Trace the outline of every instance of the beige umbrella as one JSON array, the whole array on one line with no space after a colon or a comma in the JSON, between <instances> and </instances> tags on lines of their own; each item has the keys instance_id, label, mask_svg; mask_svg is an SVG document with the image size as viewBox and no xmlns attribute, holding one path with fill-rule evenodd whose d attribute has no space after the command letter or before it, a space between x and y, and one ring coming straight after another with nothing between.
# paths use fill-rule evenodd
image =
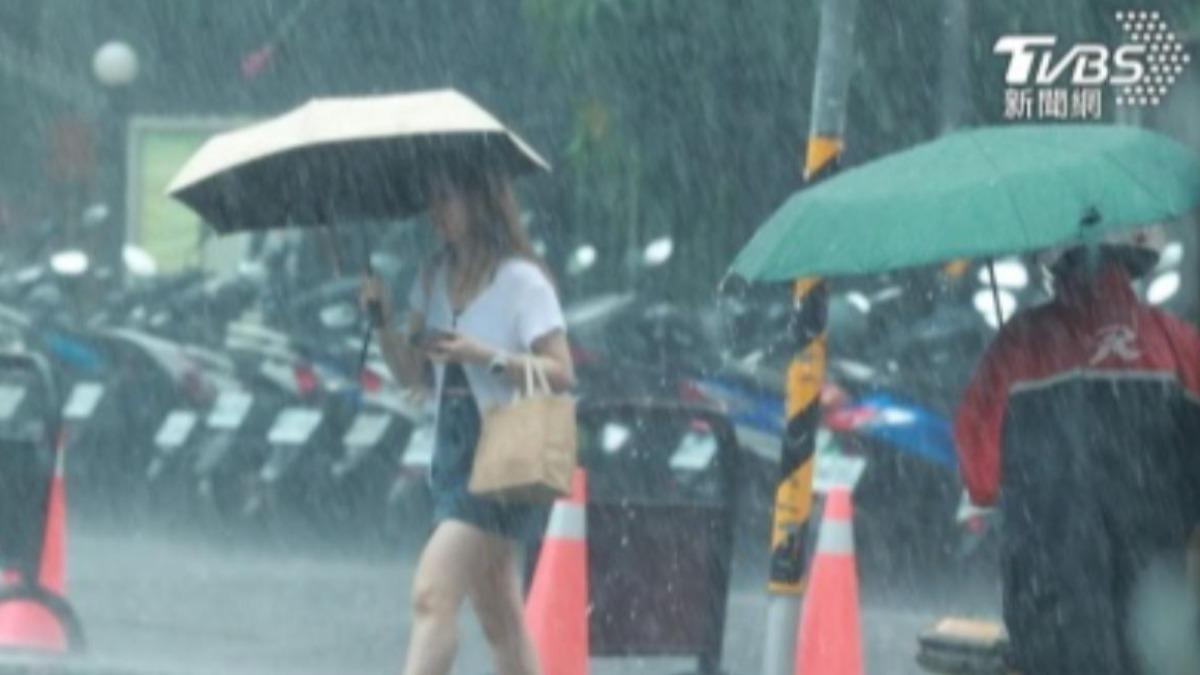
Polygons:
<instances>
[{"instance_id":1,"label":"beige umbrella","mask_svg":"<svg viewBox=\"0 0 1200 675\"><path fill-rule=\"evenodd\" d=\"M419 187L422 172L447 163L490 163L516 174L549 169L548 163L529 145L473 100L453 89L387 95L315 99L283 115L211 138L190 158L169 185L167 193L187 204L221 233L295 225L320 225L340 222L402 218L425 208Z\"/></svg>"},{"instance_id":2,"label":"beige umbrella","mask_svg":"<svg viewBox=\"0 0 1200 675\"><path fill-rule=\"evenodd\" d=\"M525 142L480 105L454 89L388 95L315 99L279 117L212 137L192 156L168 186L168 194L186 203L221 233L289 226L317 226L402 218L425 209L420 178L429 170L447 166L490 164L516 174L550 169L549 164ZM366 333L358 367L364 364L371 335ZM371 324L380 325L380 310L371 306Z\"/></svg>"}]
</instances>

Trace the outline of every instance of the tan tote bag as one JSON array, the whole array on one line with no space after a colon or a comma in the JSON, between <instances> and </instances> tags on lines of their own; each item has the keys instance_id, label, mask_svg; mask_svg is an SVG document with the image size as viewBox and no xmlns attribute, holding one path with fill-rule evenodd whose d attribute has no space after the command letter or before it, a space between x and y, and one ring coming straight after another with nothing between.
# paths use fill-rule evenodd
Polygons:
<instances>
[{"instance_id":1,"label":"tan tote bag","mask_svg":"<svg viewBox=\"0 0 1200 675\"><path fill-rule=\"evenodd\" d=\"M577 448L575 402L572 396L553 393L542 367L526 359L524 391L518 390L511 402L484 412L480 437L477 445L469 487L471 493L504 501L547 502L569 494L572 475L576 465Z\"/></svg>"}]
</instances>

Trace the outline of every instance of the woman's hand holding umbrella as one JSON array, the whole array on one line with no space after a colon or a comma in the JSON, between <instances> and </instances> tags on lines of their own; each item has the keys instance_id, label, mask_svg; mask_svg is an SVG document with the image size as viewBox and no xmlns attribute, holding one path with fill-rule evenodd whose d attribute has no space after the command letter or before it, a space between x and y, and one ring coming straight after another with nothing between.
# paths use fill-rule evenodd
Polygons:
<instances>
[{"instance_id":1,"label":"woman's hand holding umbrella","mask_svg":"<svg viewBox=\"0 0 1200 675\"><path fill-rule=\"evenodd\" d=\"M393 343L393 348L382 350L383 357L402 384L415 392L427 385L423 377L423 359L425 355L418 345L411 344L408 335L419 334L422 327L411 322L406 331L397 331L393 323L394 312L386 287L380 278L372 273L364 278L359 294L360 306L365 313L378 312L378 322L373 321L374 327L379 330L381 341ZM388 354L399 354L395 360Z\"/></svg>"},{"instance_id":2,"label":"woman's hand holding umbrella","mask_svg":"<svg viewBox=\"0 0 1200 675\"><path fill-rule=\"evenodd\" d=\"M426 358L436 361L486 364L494 357L495 351L462 333L419 329L404 338L404 342ZM365 312L376 312L379 322L372 321L377 330L391 330L394 313L393 308L385 286L379 277L373 274L365 277L359 295L360 305Z\"/></svg>"},{"instance_id":3,"label":"woman's hand holding umbrella","mask_svg":"<svg viewBox=\"0 0 1200 675\"><path fill-rule=\"evenodd\" d=\"M391 326L393 315L392 307L382 280L376 274L369 274L364 279L360 292L360 305L363 310L370 317L372 328L383 329Z\"/></svg>"}]
</instances>

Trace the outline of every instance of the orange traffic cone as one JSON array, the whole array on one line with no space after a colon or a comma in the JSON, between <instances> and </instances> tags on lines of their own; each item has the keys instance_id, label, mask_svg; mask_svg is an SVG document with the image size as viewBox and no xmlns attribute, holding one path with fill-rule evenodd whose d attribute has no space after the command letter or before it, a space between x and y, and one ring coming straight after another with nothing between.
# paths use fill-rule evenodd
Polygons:
<instances>
[{"instance_id":1,"label":"orange traffic cone","mask_svg":"<svg viewBox=\"0 0 1200 675\"><path fill-rule=\"evenodd\" d=\"M61 596L66 596L66 579L65 575L66 555L66 499L64 477L64 447L61 443L57 449L55 467L49 494L40 569L38 573L38 582L41 587Z\"/></svg>"},{"instance_id":2,"label":"orange traffic cone","mask_svg":"<svg viewBox=\"0 0 1200 675\"><path fill-rule=\"evenodd\" d=\"M797 640L796 673L806 675L861 675L863 671L861 628L858 600L858 586L852 527L853 509L849 490L836 487L827 493L820 530Z\"/></svg>"},{"instance_id":3,"label":"orange traffic cone","mask_svg":"<svg viewBox=\"0 0 1200 675\"><path fill-rule=\"evenodd\" d=\"M65 653L70 649L67 629L61 617L54 613L46 603L32 598L0 599L0 649L10 650L61 653Z\"/></svg>"},{"instance_id":4,"label":"orange traffic cone","mask_svg":"<svg viewBox=\"0 0 1200 675\"><path fill-rule=\"evenodd\" d=\"M572 492L569 498L557 500L553 508L526 604L526 625L532 637L544 675L586 675L588 671L589 640L587 548L586 539L586 479L583 470L577 470L572 480Z\"/></svg>"},{"instance_id":5,"label":"orange traffic cone","mask_svg":"<svg viewBox=\"0 0 1200 675\"><path fill-rule=\"evenodd\" d=\"M34 590L28 585L12 588L5 598L0 598L0 647L23 650L58 652L66 652L70 645L62 609L57 615L47 603L64 604L61 598L65 593L65 566L66 508L63 475L63 451L61 443L56 452L56 463L48 497L41 562L37 575L36 584L41 589ZM11 581L20 582L19 575L12 575Z\"/></svg>"}]
</instances>

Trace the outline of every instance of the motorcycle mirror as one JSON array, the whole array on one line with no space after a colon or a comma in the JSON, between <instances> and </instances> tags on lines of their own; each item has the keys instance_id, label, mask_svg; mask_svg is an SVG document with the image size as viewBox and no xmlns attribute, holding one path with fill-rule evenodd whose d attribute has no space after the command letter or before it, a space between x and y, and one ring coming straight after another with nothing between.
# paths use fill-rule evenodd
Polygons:
<instances>
[{"instance_id":1,"label":"motorcycle mirror","mask_svg":"<svg viewBox=\"0 0 1200 675\"><path fill-rule=\"evenodd\" d=\"M1181 242L1175 241L1165 246L1160 256L1159 261L1156 267L1156 271L1165 271L1179 266L1183 259L1184 255L1184 247Z\"/></svg>"},{"instance_id":2,"label":"motorcycle mirror","mask_svg":"<svg viewBox=\"0 0 1200 675\"><path fill-rule=\"evenodd\" d=\"M358 313L354 305L347 302L341 302L323 306L319 312L319 318L322 325L327 328L337 330L349 328L356 324Z\"/></svg>"},{"instance_id":3,"label":"motorcycle mirror","mask_svg":"<svg viewBox=\"0 0 1200 675\"><path fill-rule=\"evenodd\" d=\"M673 238L669 237L661 237L650 242L644 249L642 261L644 266L649 267L656 267L665 263L672 257L674 250Z\"/></svg>"},{"instance_id":4,"label":"motorcycle mirror","mask_svg":"<svg viewBox=\"0 0 1200 675\"><path fill-rule=\"evenodd\" d=\"M74 277L80 276L87 272L90 262L87 254L79 250L66 250L52 255L50 259L50 267L57 275Z\"/></svg>"},{"instance_id":5,"label":"motorcycle mirror","mask_svg":"<svg viewBox=\"0 0 1200 675\"><path fill-rule=\"evenodd\" d=\"M1150 284L1146 292L1146 296L1147 300L1150 304L1159 305L1163 304L1172 298L1179 290L1181 286L1181 274L1177 271L1170 271L1156 277Z\"/></svg>"},{"instance_id":6,"label":"motorcycle mirror","mask_svg":"<svg viewBox=\"0 0 1200 675\"><path fill-rule=\"evenodd\" d=\"M132 245L126 245L123 249L122 254L123 260L127 270L135 276L148 277L156 275L158 270L158 265L154 258L145 250L140 247Z\"/></svg>"},{"instance_id":7,"label":"motorcycle mirror","mask_svg":"<svg viewBox=\"0 0 1200 675\"><path fill-rule=\"evenodd\" d=\"M371 253L370 260L372 269L378 274L386 278L394 277L399 274L404 265L400 257L390 253L384 252Z\"/></svg>"},{"instance_id":8,"label":"motorcycle mirror","mask_svg":"<svg viewBox=\"0 0 1200 675\"><path fill-rule=\"evenodd\" d=\"M845 294L844 298L850 305L854 307L863 314L869 313L871 306L871 300L864 294L857 291L852 291Z\"/></svg>"},{"instance_id":9,"label":"motorcycle mirror","mask_svg":"<svg viewBox=\"0 0 1200 675\"><path fill-rule=\"evenodd\" d=\"M589 244L584 244L576 248L569 259L567 266L567 273L573 276L577 276L591 269L594 265L598 256L596 248Z\"/></svg>"}]
</instances>

